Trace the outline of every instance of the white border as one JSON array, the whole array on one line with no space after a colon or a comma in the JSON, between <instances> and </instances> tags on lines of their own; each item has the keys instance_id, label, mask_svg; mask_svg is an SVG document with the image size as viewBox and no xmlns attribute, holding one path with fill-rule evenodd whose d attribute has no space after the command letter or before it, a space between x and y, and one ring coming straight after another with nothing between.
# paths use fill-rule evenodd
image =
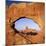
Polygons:
<instances>
[{"instance_id":1,"label":"white border","mask_svg":"<svg viewBox=\"0 0 46 46\"><path fill-rule=\"evenodd\" d=\"M0 1L0 46L5 46L5 0L2 0ZM46 43L45 44L37 44L35 45L34 43L33 45L21 45L21 46L46 46ZM46 3L46 1L45 0L31 0L32 2L45 2ZM45 37L46 37L46 27L45 27ZM45 20L46 20L46 16L45 16ZM46 8L46 5L45 5L45 8ZM46 39L45 39L45 42L46 42ZM20 46L20 45L17 45L17 46ZM45 10L46 11L46 9ZM45 22L46 23L46 21ZM46 24L45 25L46 26ZM45 14L46 15L46 14Z\"/></svg>"},{"instance_id":2,"label":"white border","mask_svg":"<svg viewBox=\"0 0 46 46\"><path fill-rule=\"evenodd\" d=\"M0 1L0 46L5 46L5 0L1 0L3 1Z\"/></svg>"}]
</instances>

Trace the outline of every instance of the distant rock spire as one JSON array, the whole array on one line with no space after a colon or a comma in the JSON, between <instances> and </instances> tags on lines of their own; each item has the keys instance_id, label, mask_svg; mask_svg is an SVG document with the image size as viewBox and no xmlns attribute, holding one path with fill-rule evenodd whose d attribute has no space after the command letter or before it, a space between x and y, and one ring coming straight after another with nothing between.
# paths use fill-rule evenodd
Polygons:
<instances>
[{"instance_id":1,"label":"distant rock spire","mask_svg":"<svg viewBox=\"0 0 46 46\"><path fill-rule=\"evenodd\" d=\"M26 26L26 31L28 28L28 26Z\"/></svg>"}]
</instances>

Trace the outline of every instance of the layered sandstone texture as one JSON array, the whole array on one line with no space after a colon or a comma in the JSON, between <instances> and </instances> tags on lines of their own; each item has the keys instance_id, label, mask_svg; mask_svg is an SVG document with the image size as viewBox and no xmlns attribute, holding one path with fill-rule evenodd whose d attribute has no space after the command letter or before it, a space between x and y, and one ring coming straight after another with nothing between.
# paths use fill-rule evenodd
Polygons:
<instances>
[{"instance_id":1,"label":"layered sandstone texture","mask_svg":"<svg viewBox=\"0 0 46 46\"><path fill-rule=\"evenodd\" d=\"M6 7L6 45L9 46L13 45L14 43L14 45L19 44L30 44L33 43L31 44L35 43L33 44L38 43L44 43L44 18L41 16L44 16L44 3L21 3L15 4L17 3L12 3L11 5ZM41 29L41 31L39 31L37 35L33 36L34 35L30 36L32 35L27 35L21 34L21 35L15 32L14 34L14 31L11 27L12 22L18 19L19 18L21 17L24 17L32 19L36 22L37 22ZM26 31L28 32L30 30L27 29ZM20 36L23 35L25 37ZM33 32L32 29L31 31Z\"/></svg>"}]
</instances>

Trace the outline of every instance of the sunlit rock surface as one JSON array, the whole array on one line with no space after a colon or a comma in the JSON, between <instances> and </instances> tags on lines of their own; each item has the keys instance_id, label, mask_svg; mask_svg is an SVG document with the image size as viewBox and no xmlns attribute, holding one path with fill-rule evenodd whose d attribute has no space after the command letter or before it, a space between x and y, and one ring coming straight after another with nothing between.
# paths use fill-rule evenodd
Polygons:
<instances>
[{"instance_id":1,"label":"sunlit rock surface","mask_svg":"<svg viewBox=\"0 0 46 46\"><path fill-rule=\"evenodd\" d=\"M14 44L32 44L32 43L44 43L44 39L43 38L44 38L44 19L41 18L42 16L44 16L44 3L18 3L17 5L16 3L11 4L10 6L7 6L7 8L6 8L6 36L7 38L6 38L6 44L7 44L7 46L10 46ZM22 37L22 34L20 35L18 33L14 32L14 30L11 28L11 25L13 21L17 20L19 18L24 16L28 18L33 19L33 21L34 21L38 23L38 25L40 25L38 26L39 29L39 26L41 27L41 29L36 36L31 36L31 35L23 35L23 36L25 36L25 37ZM37 24L34 24L37 25ZM25 30L28 31L28 30ZM27 37L25 38L25 37ZM26 38L28 38L26 39ZM32 20L31 21L32 21ZM28 21L29 22L29 21ZM34 22L33 23L34 23ZM29 24L30 24L30 23ZM31 24L32 25L32 24ZM29 26L29 25L28 26ZM16 26L15 26L16 27ZM27 29L27 28L26 28ZM36 28L37 29L37 28ZM33 31L34 32L34 31ZM14 34L15 33L15 34ZM28 39L28 40L27 40Z\"/></svg>"}]
</instances>

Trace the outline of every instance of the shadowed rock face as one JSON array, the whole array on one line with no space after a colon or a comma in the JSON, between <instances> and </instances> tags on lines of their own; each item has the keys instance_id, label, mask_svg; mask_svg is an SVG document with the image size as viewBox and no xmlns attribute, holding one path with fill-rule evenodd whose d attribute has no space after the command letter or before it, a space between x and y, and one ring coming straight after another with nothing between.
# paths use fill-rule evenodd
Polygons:
<instances>
[{"instance_id":1,"label":"shadowed rock face","mask_svg":"<svg viewBox=\"0 0 46 46\"><path fill-rule=\"evenodd\" d=\"M23 33L22 31L22 35L23 34L34 36L38 34L37 32L31 32Z\"/></svg>"}]
</instances>

